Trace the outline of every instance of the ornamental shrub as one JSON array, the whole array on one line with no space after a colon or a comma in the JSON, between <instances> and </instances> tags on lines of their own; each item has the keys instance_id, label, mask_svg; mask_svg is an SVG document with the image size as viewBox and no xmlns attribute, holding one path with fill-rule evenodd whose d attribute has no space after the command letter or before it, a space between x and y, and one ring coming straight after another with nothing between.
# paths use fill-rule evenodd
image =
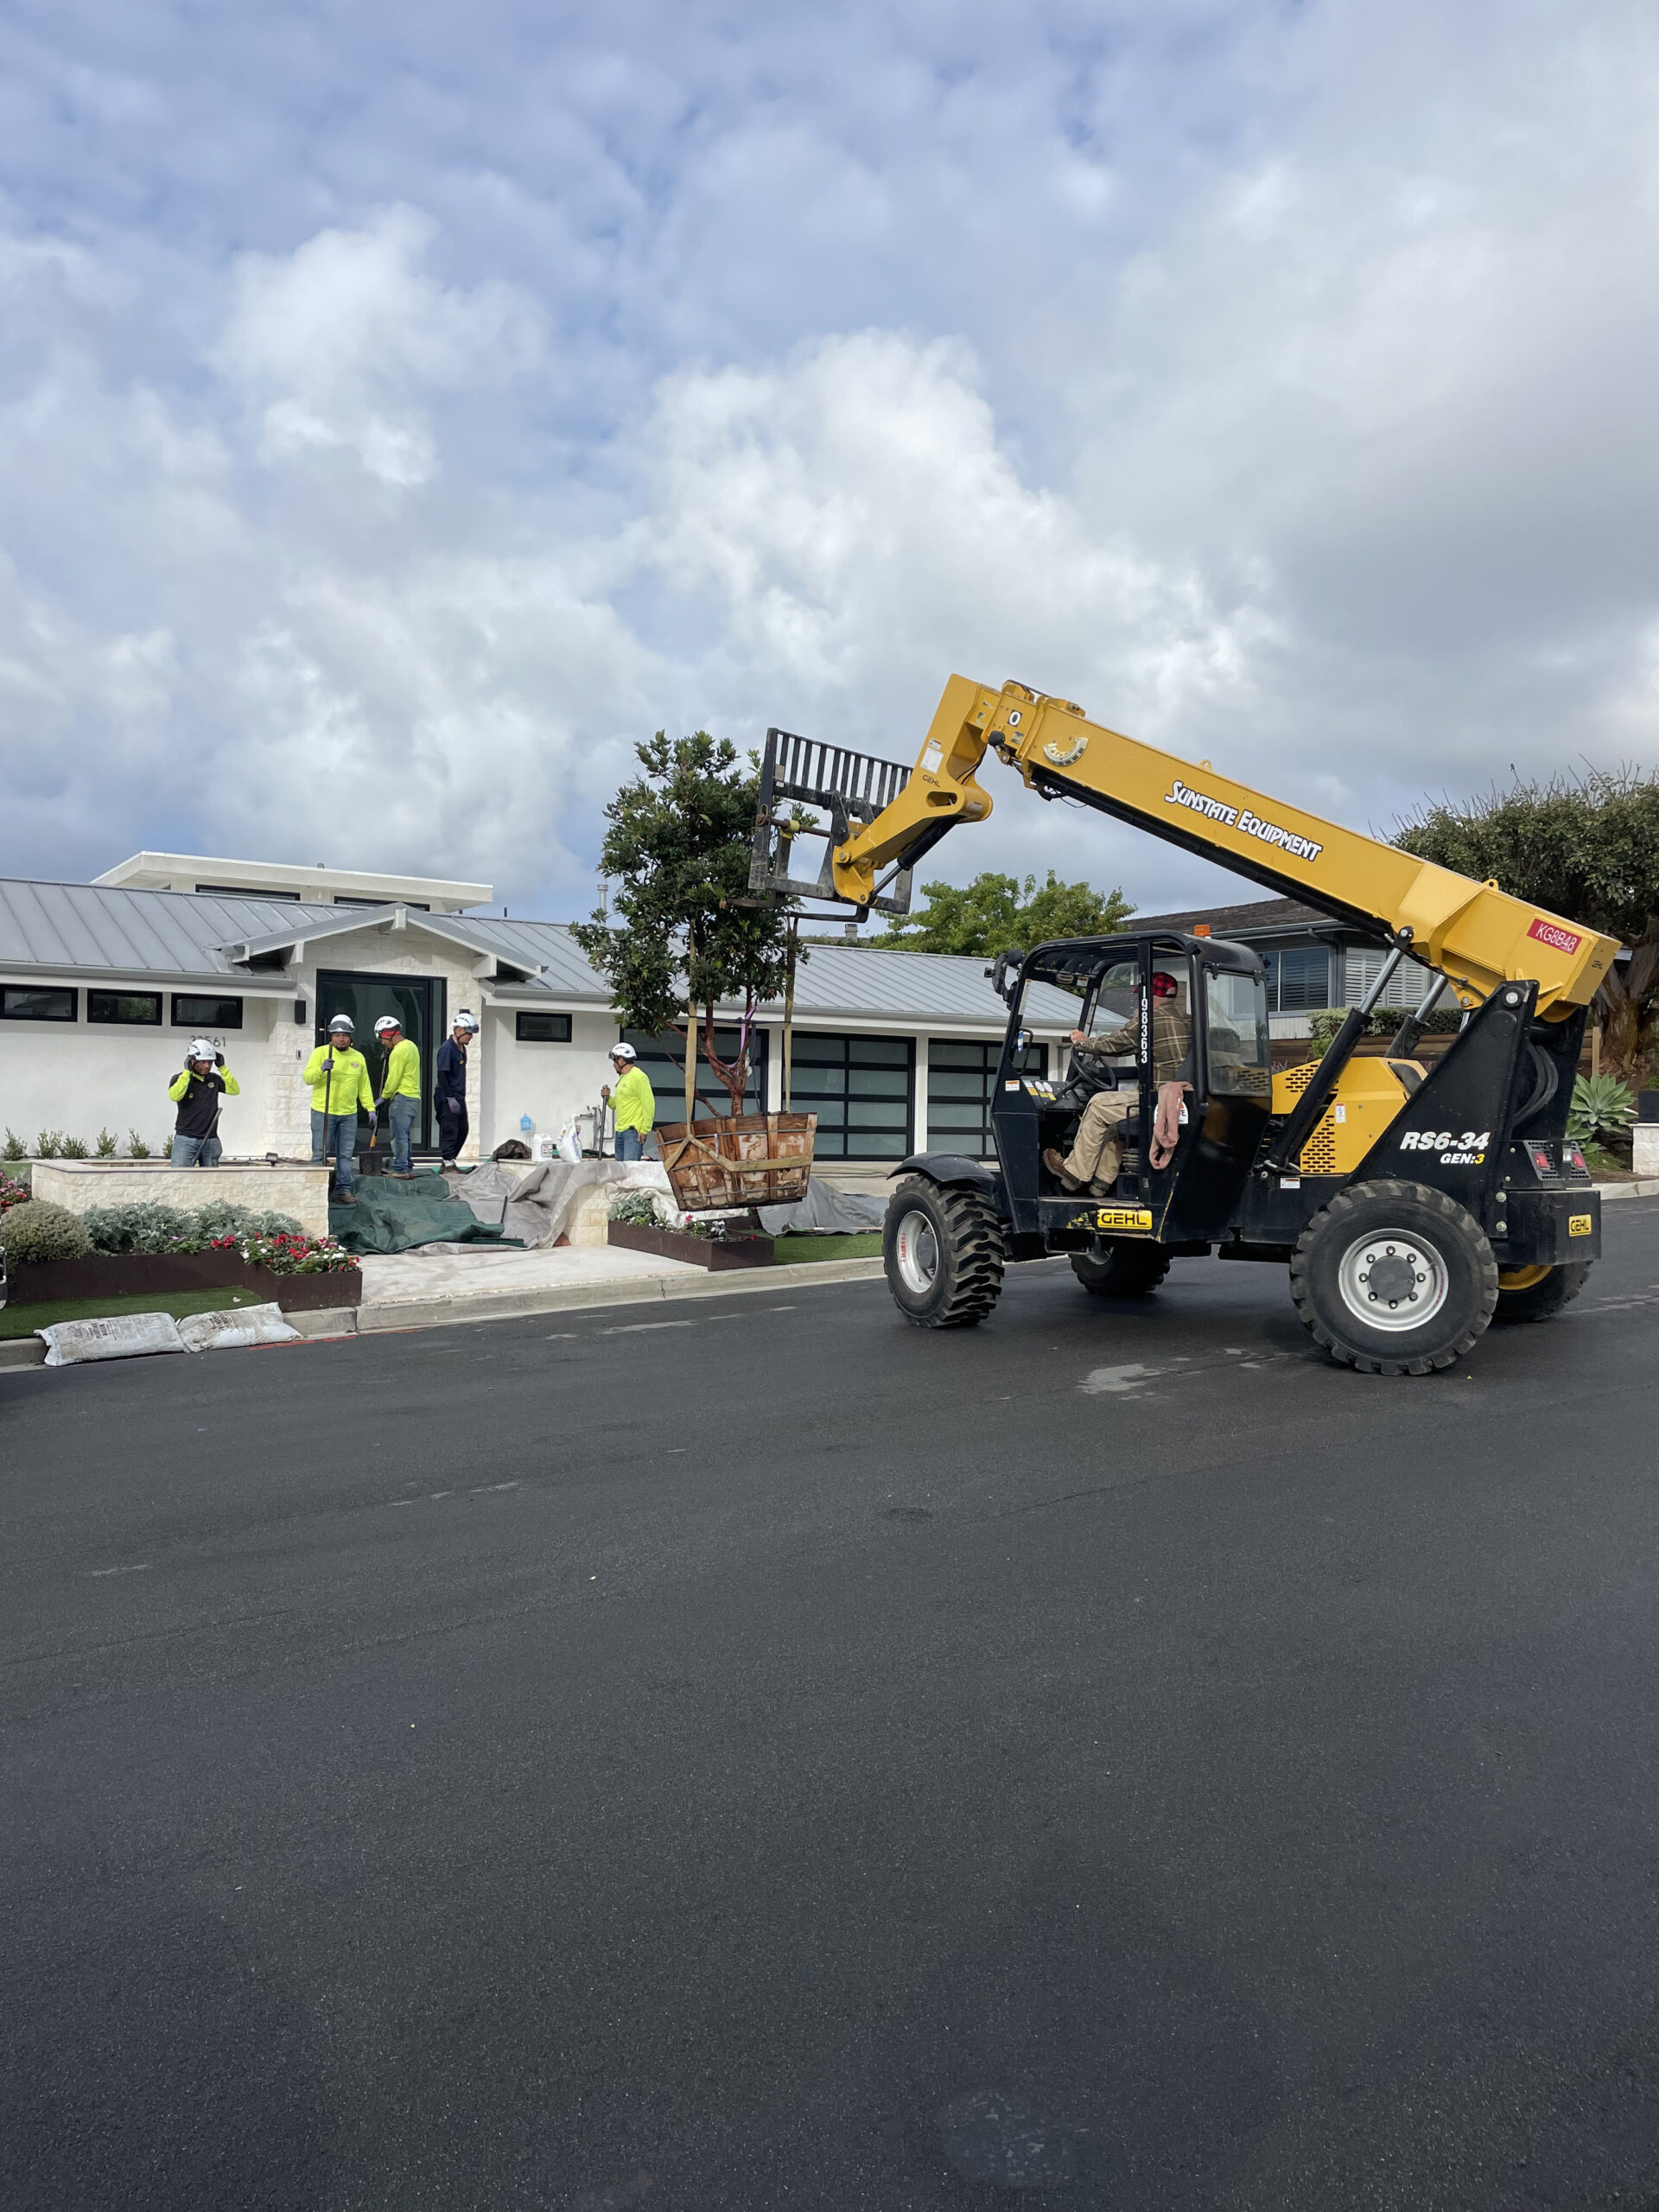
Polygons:
<instances>
[{"instance_id":1,"label":"ornamental shrub","mask_svg":"<svg viewBox=\"0 0 1659 2212\"><path fill-rule=\"evenodd\" d=\"M29 1204L11 1206L0 1215L0 1244L3 1245L9 1266L29 1265L84 1257L92 1250L92 1241L82 1218L64 1208L48 1203L31 1200Z\"/></svg>"},{"instance_id":2,"label":"ornamental shrub","mask_svg":"<svg viewBox=\"0 0 1659 2212\"><path fill-rule=\"evenodd\" d=\"M213 1249L238 1249L245 1263L282 1274L311 1274L343 1271L357 1267L357 1260L332 1237L318 1240L308 1237L302 1230L243 1238L226 1236L213 1240Z\"/></svg>"},{"instance_id":3,"label":"ornamental shrub","mask_svg":"<svg viewBox=\"0 0 1659 2212\"><path fill-rule=\"evenodd\" d=\"M29 1201L32 1194L27 1182L15 1180L0 1172L0 1213L8 1211L13 1206Z\"/></svg>"},{"instance_id":4,"label":"ornamental shrub","mask_svg":"<svg viewBox=\"0 0 1659 2212\"><path fill-rule=\"evenodd\" d=\"M1572 1091L1567 1125L1567 1135L1583 1143L1624 1135L1637 1116L1637 1100L1628 1087L1611 1074L1577 1077Z\"/></svg>"},{"instance_id":5,"label":"ornamental shrub","mask_svg":"<svg viewBox=\"0 0 1659 2212\"><path fill-rule=\"evenodd\" d=\"M150 1147L136 1129L129 1129L129 1150L130 1157L137 1160L150 1157Z\"/></svg>"},{"instance_id":6,"label":"ornamental shrub","mask_svg":"<svg viewBox=\"0 0 1659 2212\"><path fill-rule=\"evenodd\" d=\"M137 1253L156 1254L203 1249L208 1239L197 1234L192 1219L180 1210L156 1204L131 1202L124 1205L92 1210L84 1217L93 1249L105 1254Z\"/></svg>"},{"instance_id":7,"label":"ornamental shrub","mask_svg":"<svg viewBox=\"0 0 1659 2212\"><path fill-rule=\"evenodd\" d=\"M611 1202L607 1219L626 1224L648 1227L656 1225L656 1214L651 1192L643 1191L622 1193Z\"/></svg>"},{"instance_id":8,"label":"ornamental shrub","mask_svg":"<svg viewBox=\"0 0 1659 2212\"><path fill-rule=\"evenodd\" d=\"M100 1129L96 1143L96 1156L100 1159L115 1158L118 1149L118 1141L115 1136L105 1128Z\"/></svg>"},{"instance_id":9,"label":"ornamental shrub","mask_svg":"<svg viewBox=\"0 0 1659 2212\"><path fill-rule=\"evenodd\" d=\"M38 1135L36 1145L36 1157L43 1160L61 1157L64 1141L62 1132L42 1129Z\"/></svg>"},{"instance_id":10,"label":"ornamental shrub","mask_svg":"<svg viewBox=\"0 0 1659 2212\"><path fill-rule=\"evenodd\" d=\"M19 1161L28 1158L27 1147L23 1141L8 1126L5 1132L3 1146L0 1147L0 1157L9 1161Z\"/></svg>"},{"instance_id":11,"label":"ornamental shrub","mask_svg":"<svg viewBox=\"0 0 1659 2212\"><path fill-rule=\"evenodd\" d=\"M67 1159L84 1160L89 1156L88 1148L85 1141L77 1137L65 1136L61 1141L61 1156Z\"/></svg>"}]
</instances>

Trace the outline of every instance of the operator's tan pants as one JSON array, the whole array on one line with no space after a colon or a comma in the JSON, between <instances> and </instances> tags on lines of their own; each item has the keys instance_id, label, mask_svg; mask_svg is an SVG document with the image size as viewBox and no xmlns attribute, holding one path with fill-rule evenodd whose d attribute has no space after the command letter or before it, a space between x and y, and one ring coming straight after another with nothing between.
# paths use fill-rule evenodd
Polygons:
<instances>
[{"instance_id":1,"label":"operator's tan pants","mask_svg":"<svg viewBox=\"0 0 1659 2212\"><path fill-rule=\"evenodd\" d=\"M1096 1093L1084 1108L1071 1152L1064 1163L1066 1173L1081 1183L1114 1181L1119 1171L1122 1151L1118 1132L1121 1123L1138 1109L1138 1094L1134 1090L1104 1090Z\"/></svg>"}]
</instances>

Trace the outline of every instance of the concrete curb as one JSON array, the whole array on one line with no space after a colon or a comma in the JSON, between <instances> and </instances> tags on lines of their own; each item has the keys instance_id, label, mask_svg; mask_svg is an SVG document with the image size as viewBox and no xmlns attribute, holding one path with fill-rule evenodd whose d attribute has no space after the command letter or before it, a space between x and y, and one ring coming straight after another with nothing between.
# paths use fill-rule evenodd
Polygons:
<instances>
[{"instance_id":1,"label":"concrete curb","mask_svg":"<svg viewBox=\"0 0 1659 2212\"><path fill-rule=\"evenodd\" d=\"M835 1282L875 1281L883 1274L883 1263L878 1256L696 1275L693 1278L624 1278L560 1288L471 1292L448 1298L390 1300L365 1304L356 1310L359 1333L480 1322L633 1304L745 1294Z\"/></svg>"},{"instance_id":2,"label":"concrete curb","mask_svg":"<svg viewBox=\"0 0 1659 2212\"><path fill-rule=\"evenodd\" d=\"M47 1344L37 1337L0 1340L0 1372L44 1366L47 1351Z\"/></svg>"},{"instance_id":3,"label":"concrete curb","mask_svg":"<svg viewBox=\"0 0 1659 2212\"><path fill-rule=\"evenodd\" d=\"M1643 1178L1626 1183L1601 1183L1592 1185L1605 1203L1622 1198L1659 1195L1659 1178Z\"/></svg>"}]
</instances>

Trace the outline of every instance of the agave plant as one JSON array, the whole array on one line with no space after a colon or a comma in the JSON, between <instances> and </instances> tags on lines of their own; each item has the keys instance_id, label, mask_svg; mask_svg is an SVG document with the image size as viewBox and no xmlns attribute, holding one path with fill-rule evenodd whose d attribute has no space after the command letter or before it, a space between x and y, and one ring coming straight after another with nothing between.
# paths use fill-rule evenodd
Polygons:
<instances>
[{"instance_id":1,"label":"agave plant","mask_svg":"<svg viewBox=\"0 0 1659 2212\"><path fill-rule=\"evenodd\" d=\"M1624 1083L1609 1074L1579 1077L1574 1084L1568 1111L1567 1135L1580 1143L1624 1134L1636 1120L1637 1104L1631 1091Z\"/></svg>"}]
</instances>

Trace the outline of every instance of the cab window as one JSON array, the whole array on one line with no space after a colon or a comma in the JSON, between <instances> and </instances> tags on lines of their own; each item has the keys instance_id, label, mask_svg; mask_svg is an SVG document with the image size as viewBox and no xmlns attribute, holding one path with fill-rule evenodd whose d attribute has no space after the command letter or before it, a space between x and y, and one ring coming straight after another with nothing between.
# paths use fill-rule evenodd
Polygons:
<instances>
[{"instance_id":1,"label":"cab window","mask_svg":"<svg viewBox=\"0 0 1659 2212\"><path fill-rule=\"evenodd\" d=\"M1268 1097L1271 1093L1271 1071L1265 986L1262 981L1246 976L1211 971L1205 976L1210 1085L1211 1094Z\"/></svg>"}]
</instances>

